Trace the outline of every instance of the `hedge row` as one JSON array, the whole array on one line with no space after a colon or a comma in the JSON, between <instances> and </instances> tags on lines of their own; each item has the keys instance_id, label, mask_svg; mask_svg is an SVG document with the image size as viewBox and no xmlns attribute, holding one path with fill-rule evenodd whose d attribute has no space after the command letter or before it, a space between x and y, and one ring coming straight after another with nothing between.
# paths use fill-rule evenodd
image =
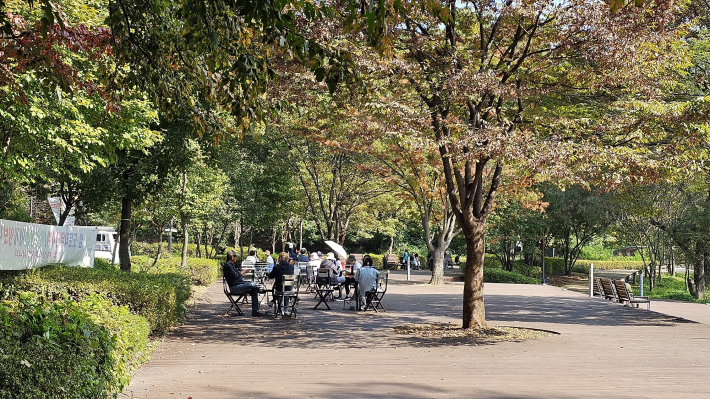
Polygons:
<instances>
[{"instance_id":1,"label":"hedge row","mask_svg":"<svg viewBox=\"0 0 710 399\"><path fill-rule=\"evenodd\" d=\"M154 257L157 251L158 243L134 242L131 246L131 254L134 256L145 256ZM183 245L180 243L173 242L172 247L172 256L179 256L182 252ZM197 244L188 244L187 257L197 257ZM162 245L161 258L167 258L171 256L167 251L167 242L164 241ZM202 244L199 249L202 251L202 256L206 256L204 252L205 248ZM215 250L213 247L208 245L208 249L213 255Z\"/></svg>"},{"instance_id":2,"label":"hedge row","mask_svg":"<svg viewBox=\"0 0 710 399\"><path fill-rule=\"evenodd\" d=\"M121 391L128 382L133 369L148 358L148 337L150 330L148 322L144 317L130 313L127 307L113 305L95 293L79 303L68 299L50 302L33 293L22 293L12 300L0 302L0 398L105 398L113 393Z\"/></svg>"},{"instance_id":3,"label":"hedge row","mask_svg":"<svg viewBox=\"0 0 710 399\"><path fill-rule=\"evenodd\" d=\"M539 284L539 280L534 278L524 276L520 274L513 272L509 272L499 268L488 268L484 270L484 282L499 283L529 284Z\"/></svg>"},{"instance_id":4,"label":"hedge row","mask_svg":"<svg viewBox=\"0 0 710 399\"><path fill-rule=\"evenodd\" d=\"M111 268L98 268L90 269L56 266L49 266L39 269L20 272L7 272L0 274L0 300L14 300L24 292L32 292L47 301L71 300L79 303L95 293L117 306L125 306L133 313L143 316L148 320L152 333L161 334L180 320L185 313L185 304L191 294L190 278L180 273L151 274L145 273L127 273Z\"/></svg>"},{"instance_id":5,"label":"hedge row","mask_svg":"<svg viewBox=\"0 0 710 399\"><path fill-rule=\"evenodd\" d=\"M189 276L193 285L212 285L221 275L221 264L220 260L200 258L187 258L187 267L181 267L181 257L173 257L165 259L159 259L156 265L153 267L154 258L145 256L131 256L132 272L155 274L180 274Z\"/></svg>"}]
</instances>

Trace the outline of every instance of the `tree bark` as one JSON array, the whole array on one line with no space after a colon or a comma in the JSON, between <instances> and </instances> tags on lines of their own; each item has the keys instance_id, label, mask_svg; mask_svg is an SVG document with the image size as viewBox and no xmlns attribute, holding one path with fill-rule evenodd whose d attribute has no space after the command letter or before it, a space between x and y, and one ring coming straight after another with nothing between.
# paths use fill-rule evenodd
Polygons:
<instances>
[{"instance_id":1,"label":"tree bark","mask_svg":"<svg viewBox=\"0 0 710 399\"><path fill-rule=\"evenodd\" d=\"M162 226L161 227L161 231L159 235L159 240L157 249L152 266L150 267L154 267L156 266L161 254L162 250L163 237Z\"/></svg>"},{"instance_id":2,"label":"tree bark","mask_svg":"<svg viewBox=\"0 0 710 399\"><path fill-rule=\"evenodd\" d=\"M202 242L202 232L198 229L200 228L196 228L196 234L195 238L196 248L196 257L201 258L202 258L202 252L201 248Z\"/></svg>"},{"instance_id":3,"label":"tree bark","mask_svg":"<svg viewBox=\"0 0 710 399\"><path fill-rule=\"evenodd\" d=\"M181 257L181 267L187 267L187 263L188 241L189 243L188 234L188 217L184 212L180 212L181 226L183 237L183 245Z\"/></svg>"},{"instance_id":4,"label":"tree bark","mask_svg":"<svg viewBox=\"0 0 710 399\"><path fill-rule=\"evenodd\" d=\"M706 264L705 260L706 254L706 249L704 243L699 240L696 244L696 249L694 267L695 298L698 299L704 299L706 286L705 285L705 270Z\"/></svg>"},{"instance_id":5,"label":"tree bark","mask_svg":"<svg viewBox=\"0 0 710 399\"><path fill-rule=\"evenodd\" d=\"M122 199L120 233L119 231L120 239L119 256L120 268L121 270L131 272L130 247L130 228L132 209L132 198L125 196Z\"/></svg>"},{"instance_id":6,"label":"tree bark","mask_svg":"<svg viewBox=\"0 0 710 399\"><path fill-rule=\"evenodd\" d=\"M473 228L464 231L464 236L466 240L467 254L464 283L463 308L463 328L483 329L487 327L485 319L485 307L483 291L483 267L485 252L485 222L473 221Z\"/></svg>"},{"instance_id":7,"label":"tree bark","mask_svg":"<svg viewBox=\"0 0 710 399\"><path fill-rule=\"evenodd\" d=\"M432 260L433 264L432 273L432 277L429 284L434 285L443 285L444 269L444 254L446 249L438 246L433 248L432 252Z\"/></svg>"}]
</instances>

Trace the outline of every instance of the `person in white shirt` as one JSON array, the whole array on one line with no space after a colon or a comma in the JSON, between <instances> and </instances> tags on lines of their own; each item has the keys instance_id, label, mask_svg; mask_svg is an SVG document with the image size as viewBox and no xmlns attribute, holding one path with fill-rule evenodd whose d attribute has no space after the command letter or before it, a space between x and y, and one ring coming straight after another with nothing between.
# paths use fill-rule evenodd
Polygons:
<instances>
[{"instance_id":1,"label":"person in white shirt","mask_svg":"<svg viewBox=\"0 0 710 399\"><path fill-rule=\"evenodd\" d=\"M246 257L244 261L254 263L259 262L259 260L257 256L256 257L257 252L256 249L253 249L249 251L249 256Z\"/></svg>"},{"instance_id":2,"label":"person in white shirt","mask_svg":"<svg viewBox=\"0 0 710 399\"><path fill-rule=\"evenodd\" d=\"M266 262L268 263L266 269L267 272L271 272L274 266L274 259L271 257L270 252L271 251L267 250L263 252L266 258Z\"/></svg>"},{"instance_id":3,"label":"person in white shirt","mask_svg":"<svg viewBox=\"0 0 710 399\"><path fill-rule=\"evenodd\" d=\"M377 287L377 277L380 272L373 267L369 266L362 266L355 275L355 279L358 284L358 290L360 299L359 304L360 308L357 310L362 310L362 306L366 304L367 293L376 291Z\"/></svg>"}]
</instances>

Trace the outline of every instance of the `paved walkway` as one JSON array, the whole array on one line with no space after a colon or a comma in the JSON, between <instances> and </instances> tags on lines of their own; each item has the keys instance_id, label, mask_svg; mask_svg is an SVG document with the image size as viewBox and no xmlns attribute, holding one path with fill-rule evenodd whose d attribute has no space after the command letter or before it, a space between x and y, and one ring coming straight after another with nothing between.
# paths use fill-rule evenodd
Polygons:
<instances>
[{"instance_id":1,"label":"paved walkway","mask_svg":"<svg viewBox=\"0 0 710 399\"><path fill-rule=\"evenodd\" d=\"M218 283L209 289L190 320L161 342L149 363L136 374L122 396L140 398L340 398L371 397L406 398L627 398L710 397L710 386L698 382L699 376L710 371L710 306L666 301L652 301L652 311L626 307L553 286L485 284L487 321L492 325L528 327L554 331L560 335L518 342L431 341L394 334L391 327L410 323L461 322L462 285L456 283L436 288L424 284L426 273L413 274L413 282L405 282L402 272L394 272L385 301L387 313L357 313L335 306L333 311L311 310L308 296L297 319L274 320L270 318L220 317L229 305Z\"/></svg>"}]
</instances>

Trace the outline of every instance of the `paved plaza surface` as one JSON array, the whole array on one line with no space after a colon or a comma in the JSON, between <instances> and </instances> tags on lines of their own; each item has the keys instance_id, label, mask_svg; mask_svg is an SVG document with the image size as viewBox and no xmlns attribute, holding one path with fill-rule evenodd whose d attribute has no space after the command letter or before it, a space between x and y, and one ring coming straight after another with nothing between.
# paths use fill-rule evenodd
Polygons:
<instances>
[{"instance_id":1,"label":"paved plaza surface","mask_svg":"<svg viewBox=\"0 0 710 399\"><path fill-rule=\"evenodd\" d=\"M304 295L297 319L254 318L247 316L220 316L229 307L220 282L211 287L197 305L189 320L169 335L159 344L151 360L138 371L121 397L128 398L355 398L363 397L414 398L710 398L710 385L702 383L710 368L710 306L659 300L652 301L651 310L626 307L559 287L486 283L484 291L488 324L495 326L516 326L554 331L560 335L521 341L430 340L396 334L391 327L416 323L461 323L462 284L428 287L426 272L416 272L409 283L401 271L391 273L389 289L383 302L388 311L379 313L342 310L342 302L330 303L333 310L313 310L312 295Z\"/></svg>"}]
</instances>

